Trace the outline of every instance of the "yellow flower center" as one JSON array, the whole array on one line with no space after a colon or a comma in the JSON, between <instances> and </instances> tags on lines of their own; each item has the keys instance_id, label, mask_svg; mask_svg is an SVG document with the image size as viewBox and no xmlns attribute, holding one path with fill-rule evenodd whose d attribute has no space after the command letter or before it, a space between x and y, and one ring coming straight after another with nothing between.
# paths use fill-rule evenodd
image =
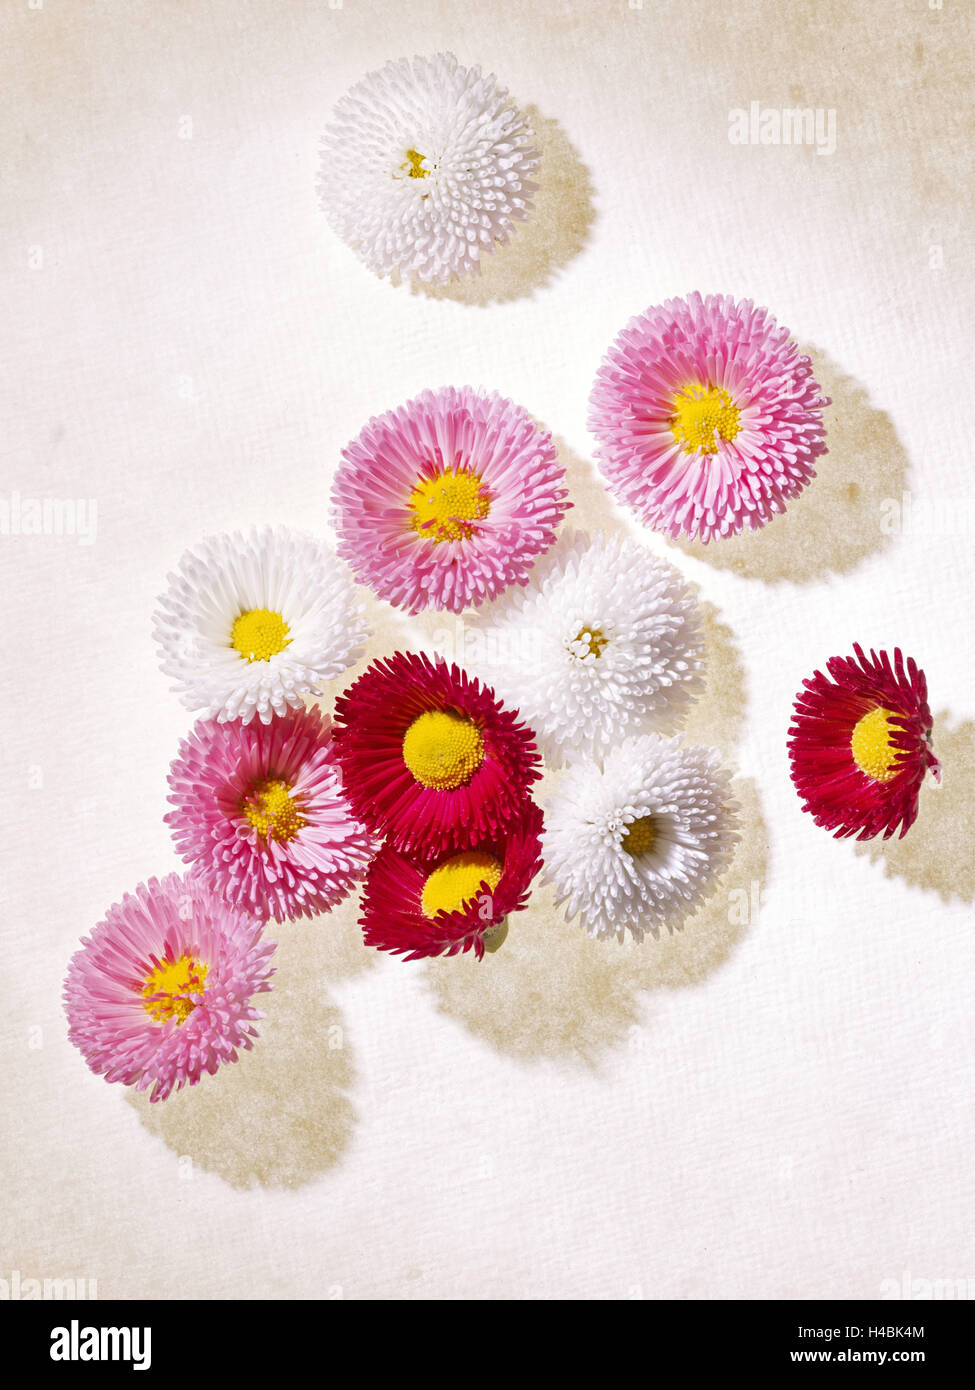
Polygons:
<instances>
[{"instance_id":1,"label":"yellow flower center","mask_svg":"<svg viewBox=\"0 0 975 1390\"><path fill-rule=\"evenodd\" d=\"M582 642L588 649L588 654L598 658L608 644L609 638L597 627L585 627L577 634L572 643L572 648Z\"/></svg>"},{"instance_id":2,"label":"yellow flower center","mask_svg":"<svg viewBox=\"0 0 975 1390\"><path fill-rule=\"evenodd\" d=\"M476 897L482 883L486 882L492 894L499 883L502 871L502 864L491 854L478 850L459 853L442 862L427 877L421 894L421 910L427 918L433 918L437 912L457 910Z\"/></svg>"},{"instance_id":3,"label":"yellow flower center","mask_svg":"<svg viewBox=\"0 0 975 1390\"><path fill-rule=\"evenodd\" d=\"M654 846L657 836L653 816L647 815L636 819L625 827L621 844L624 851L635 857L648 853Z\"/></svg>"},{"instance_id":4,"label":"yellow flower center","mask_svg":"<svg viewBox=\"0 0 975 1390\"><path fill-rule=\"evenodd\" d=\"M289 627L280 613L261 608L249 610L241 614L234 622L231 635L231 645L247 662L267 661L290 644Z\"/></svg>"},{"instance_id":5,"label":"yellow flower center","mask_svg":"<svg viewBox=\"0 0 975 1390\"><path fill-rule=\"evenodd\" d=\"M474 534L476 522L488 516L490 509L490 500L478 475L448 467L434 477L421 479L413 489L408 504L413 513L411 524L414 530L435 543L467 539Z\"/></svg>"},{"instance_id":6,"label":"yellow flower center","mask_svg":"<svg viewBox=\"0 0 975 1390\"><path fill-rule=\"evenodd\" d=\"M306 822L291 797L289 785L282 780L267 780L255 785L242 801L241 810L248 821L265 841L271 839L283 843L293 838Z\"/></svg>"},{"instance_id":7,"label":"yellow flower center","mask_svg":"<svg viewBox=\"0 0 975 1390\"><path fill-rule=\"evenodd\" d=\"M484 756L484 747L480 732L472 721L454 711L425 711L407 729L403 743L403 756L405 764L416 780L425 787L446 790L454 789L468 782L480 766Z\"/></svg>"},{"instance_id":8,"label":"yellow flower center","mask_svg":"<svg viewBox=\"0 0 975 1390\"><path fill-rule=\"evenodd\" d=\"M896 775L902 751L891 745L891 734L903 732L899 727L891 724L892 712L878 706L861 717L854 728L851 738L851 750L854 761L859 769L872 780L883 783L889 781Z\"/></svg>"},{"instance_id":9,"label":"yellow flower center","mask_svg":"<svg viewBox=\"0 0 975 1390\"><path fill-rule=\"evenodd\" d=\"M157 1022L164 1023L174 1017L180 1026L189 1016L196 1006L196 1001L190 998L182 997L189 993L199 994L203 991L209 967L187 954L174 961L164 960L150 971L141 992L144 1001L143 1006L147 1013Z\"/></svg>"},{"instance_id":10,"label":"yellow flower center","mask_svg":"<svg viewBox=\"0 0 975 1390\"><path fill-rule=\"evenodd\" d=\"M406 152L408 164L404 164L400 166L403 170L408 170L408 176L412 178L424 178L428 176L428 171L422 167L423 155L414 149L410 148Z\"/></svg>"},{"instance_id":11,"label":"yellow flower center","mask_svg":"<svg viewBox=\"0 0 975 1390\"><path fill-rule=\"evenodd\" d=\"M688 453L699 451L706 454L714 454L718 448L718 439L728 442L734 439L740 431L740 411L732 402L728 391L723 388L689 385L674 395L671 429L677 443Z\"/></svg>"}]
</instances>

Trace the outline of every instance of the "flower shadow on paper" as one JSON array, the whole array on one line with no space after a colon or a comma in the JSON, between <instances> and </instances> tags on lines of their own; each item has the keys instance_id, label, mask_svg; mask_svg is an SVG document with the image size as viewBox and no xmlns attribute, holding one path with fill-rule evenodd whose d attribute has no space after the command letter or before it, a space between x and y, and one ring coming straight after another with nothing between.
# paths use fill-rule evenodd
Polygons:
<instances>
[{"instance_id":1,"label":"flower shadow on paper","mask_svg":"<svg viewBox=\"0 0 975 1390\"><path fill-rule=\"evenodd\" d=\"M805 490L764 528L707 544L686 540L670 542L686 554L718 568L765 581L803 583L832 573L847 574L869 556L879 552L892 543L891 517L900 506L906 486L908 467L906 452L888 415L871 404L865 389L836 366L825 353L805 345L802 350L811 356L815 375L824 395L832 400L824 413L828 451L816 461L816 476Z\"/></svg>"},{"instance_id":2,"label":"flower shadow on paper","mask_svg":"<svg viewBox=\"0 0 975 1390\"><path fill-rule=\"evenodd\" d=\"M551 283L585 247L594 218L592 177L556 120L542 116L534 106L525 110L535 133L534 144L542 157L535 181L540 185L528 221L516 224L506 244L480 258L481 274L456 278L447 285L430 285L415 281L411 283L412 293L481 307L523 298Z\"/></svg>"}]
</instances>

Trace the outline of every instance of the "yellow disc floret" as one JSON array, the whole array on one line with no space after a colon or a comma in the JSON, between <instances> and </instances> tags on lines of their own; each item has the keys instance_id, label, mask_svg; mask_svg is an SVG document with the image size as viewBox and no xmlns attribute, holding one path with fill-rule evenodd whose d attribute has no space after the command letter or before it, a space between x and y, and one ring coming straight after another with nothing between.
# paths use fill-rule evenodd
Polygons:
<instances>
[{"instance_id":1,"label":"yellow disc floret","mask_svg":"<svg viewBox=\"0 0 975 1390\"><path fill-rule=\"evenodd\" d=\"M671 429L675 439L685 452L692 453L698 451L708 454L716 454L719 440L728 442L734 439L740 431L740 411L733 403L727 390L711 386L689 385L674 395Z\"/></svg>"},{"instance_id":2,"label":"yellow disc floret","mask_svg":"<svg viewBox=\"0 0 975 1390\"><path fill-rule=\"evenodd\" d=\"M421 909L426 918L433 918L438 911L455 911L476 897L482 883L486 882L492 894L501 879L502 865L493 855L479 850L461 852L445 860L430 873L424 884L421 899Z\"/></svg>"},{"instance_id":3,"label":"yellow disc floret","mask_svg":"<svg viewBox=\"0 0 975 1390\"><path fill-rule=\"evenodd\" d=\"M406 151L407 162L399 167L408 172L408 176L412 178L426 178L429 172L421 166L425 157L415 149L411 148Z\"/></svg>"},{"instance_id":4,"label":"yellow disc floret","mask_svg":"<svg viewBox=\"0 0 975 1390\"><path fill-rule=\"evenodd\" d=\"M621 844L624 851L635 857L648 853L654 846L657 836L654 819L651 815L645 815L634 820L625 827Z\"/></svg>"},{"instance_id":5,"label":"yellow disc floret","mask_svg":"<svg viewBox=\"0 0 975 1390\"><path fill-rule=\"evenodd\" d=\"M175 1017L178 1025L184 1023L196 1006L197 1001L182 996L202 993L209 967L188 954L184 954L175 961L163 960L150 971L141 990L145 1010L155 1021L164 1023Z\"/></svg>"},{"instance_id":6,"label":"yellow disc floret","mask_svg":"<svg viewBox=\"0 0 975 1390\"><path fill-rule=\"evenodd\" d=\"M266 661L283 650L290 644L289 627L280 613L263 608L249 610L238 616L233 625L230 644L247 662Z\"/></svg>"},{"instance_id":7,"label":"yellow disc floret","mask_svg":"<svg viewBox=\"0 0 975 1390\"><path fill-rule=\"evenodd\" d=\"M610 640L598 627L590 626L581 629L570 645L575 648L580 642L588 648L588 655L599 658ZM580 659L585 659L585 655L581 655Z\"/></svg>"},{"instance_id":8,"label":"yellow disc floret","mask_svg":"<svg viewBox=\"0 0 975 1390\"><path fill-rule=\"evenodd\" d=\"M891 724L892 713L879 705L861 717L854 728L851 738L851 750L854 761L859 769L872 780L883 783L889 781L896 775L902 752L891 743L891 734L902 732L899 726Z\"/></svg>"},{"instance_id":9,"label":"yellow disc floret","mask_svg":"<svg viewBox=\"0 0 975 1390\"><path fill-rule=\"evenodd\" d=\"M435 543L468 539L475 533L476 522L488 516L490 509L490 500L477 474L447 467L432 478L422 478L413 489L408 504L413 513L411 524L416 532Z\"/></svg>"},{"instance_id":10,"label":"yellow disc floret","mask_svg":"<svg viewBox=\"0 0 975 1390\"><path fill-rule=\"evenodd\" d=\"M291 797L289 784L281 780L265 780L255 785L242 800L241 809L248 822L255 828L262 839L284 843L292 839L306 822Z\"/></svg>"},{"instance_id":11,"label":"yellow disc floret","mask_svg":"<svg viewBox=\"0 0 975 1390\"><path fill-rule=\"evenodd\" d=\"M484 757L484 747L481 735L474 723L454 710L433 710L422 713L407 729L403 743L404 762L416 781L428 788L450 790L467 783L481 765Z\"/></svg>"}]
</instances>

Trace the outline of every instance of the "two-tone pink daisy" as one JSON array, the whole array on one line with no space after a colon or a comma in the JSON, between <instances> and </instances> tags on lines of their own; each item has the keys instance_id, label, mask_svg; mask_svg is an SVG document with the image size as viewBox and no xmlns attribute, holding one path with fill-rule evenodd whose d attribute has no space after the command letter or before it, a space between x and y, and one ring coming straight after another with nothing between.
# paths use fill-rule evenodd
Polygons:
<instances>
[{"instance_id":1,"label":"two-tone pink daisy","mask_svg":"<svg viewBox=\"0 0 975 1390\"><path fill-rule=\"evenodd\" d=\"M526 410L499 395L474 389L448 387L424 393L399 408L374 418L344 450L333 488L333 523L339 538L339 554L378 596L412 613L428 608L458 611L494 598L512 583L525 584L534 559L548 548L569 505L565 477L550 434L539 429Z\"/></svg>"},{"instance_id":2,"label":"two-tone pink daisy","mask_svg":"<svg viewBox=\"0 0 975 1390\"><path fill-rule=\"evenodd\" d=\"M151 879L112 907L71 959L63 993L71 1042L80 1049L90 1069L108 1080L151 1090L149 1099L156 1102L238 1057L238 1048L250 1049L258 1033L253 1024L264 1015L250 1004L253 996L270 989L272 943L261 938L263 923L256 917L233 907L198 880L171 875L161 881Z\"/></svg>"},{"instance_id":3,"label":"two-tone pink daisy","mask_svg":"<svg viewBox=\"0 0 975 1390\"><path fill-rule=\"evenodd\" d=\"M746 300L694 292L686 299L672 299L632 319L607 352L591 393L589 427L599 442L597 457L613 496L634 510L643 524L676 537L685 536L707 541L762 527L798 495L815 475L815 461L826 449L822 408L828 404L812 374L812 364L768 311Z\"/></svg>"},{"instance_id":4,"label":"two-tone pink daisy","mask_svg":"<svg viewBox=\"0 0 975 1390\"><path fill-rule=\"evenodd\" d=\"M817 670L797 696L788 738L792 780L807 812L837 838L903 837L917 818L919 789L929 770L940 781L940 765L930 746L932 718L928 704L926 678L912 658L904 659L901 651L864 654L862 647L854 643L854 656L829 658L826 676Z\"/></svg>"},{"instance_id":5,"label":"two-tone pink daisy","mask_svg":"<svg viewBox=\"0 0 975 1390\"><path fill-rule=\"evenodd\" d=\"M199 721L181 747L168 776L174 810L165 815L181 855L215 892L265 918L290 919L328 911L346 895L363 874L375 850L372 839L352 813L343 791L329 723L316 708L291 711L267 724Z\"/></svg>"},{"instance_id":6,"label":"two-tone pink daisy","mask_svg":"<svg viewBox=\"0 0 975 1390\"><path fill-rule=\"evenodd\" d=\"M497 700L492 691L454 665L416 653L399 653L373 663L336 702L334 734L344 785L354 812L372 832L386 837L397 849L438 852L502 833L506 825L523 810L530 785L540 776L538 755L531 730Z\"/></svg>"},{"instance_id":7,"label":"two-tone pink daisy","mask_svg":"<svg viewBox=\"0 0 975 1390\"><path fill-rule=\"evenodd\" d=\"M522 812L502 831L487 837L474 837L464 849L423 855L400 852L388 843L380 850L369 871L364 894L362 924L366 944L413 959L474 950L478 959L501 944L506 934L508 915L525 907L530 886L541 865L540 844L542 813L533 802L527 801Z\"/></svg>"}]
</instances>

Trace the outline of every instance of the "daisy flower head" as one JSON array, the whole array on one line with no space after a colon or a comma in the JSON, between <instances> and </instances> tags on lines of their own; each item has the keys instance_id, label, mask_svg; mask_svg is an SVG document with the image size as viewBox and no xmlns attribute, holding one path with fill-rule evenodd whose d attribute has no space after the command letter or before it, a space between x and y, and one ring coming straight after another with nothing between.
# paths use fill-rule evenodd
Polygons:
<instances>
[{"instance_id":1,"label":"daisy flower head","mask_svg":"<svg viewBox=\"0 0 975 1390\"><path fill-rule=\"evenodd\" d=\"M337 104L322 147L318 187L325 211L335 232L381 277L393 273L438 285L480 270L480 255L506 243L517 223L529 217L539 154L531 147L532 129L493 75L482 76L479 68L463 68L451 53L437 55L392 61L361 79Z\"/></svg>"},{"instance_id":2,"label":"daisy flower head","mask_svg":"<svg viewBox=\"0 0 975 1390\"><path fill-rule=\"evenodd\" d=\"M419 653L398 653L373 663L336 702L334 735L346 790L354 812L375 834L384 835L398 850L431 852L460 847L469 840L497 835L524 806L529 786L541 775L532 732L495 698L494 692L458 668Z\"/></svg>"},{"instance_id":3,"label":"daisy flower head","mask_svg":"<svg viewBox=\"0 0 975 1390\"><path fill-rule=\"evenodd\" d=\"M343 790L329 724L317 708L291 710L267 724L200 720L182 745L169 773L171 811L164 817L172 829L178 852L216 893L263 918L291 919L327 911L342 900L364 873L375 849L370 836L352 814Z\"/></svg>"},{"instance_id":4,"label":"daisy flower head","mask_svg":"<svg viewBox=\"0 0 975 1390\"><path fill-rule=\"evenodd\" d=\"M625 939L627 933L640 942L647 931L657 938L662 926L672 933L708 897L738 842L738 808L732 797L729 772L720 767L716 750L699 746L682 747L680 739L649 734L624 739L599 765L585 761L571 765L547 812L544 838L545 878L556 887L557 904L567 901L567 920L577 917L589 937Z\"/></svg>"},{"instance_id":5,"label":"daisy flower head","mask_svg":"<svg viewBox=\"0 0 975 1390\"><path fill-rule=\"evenodd\" d=\"M486 673L502 697L516 705L533 729L546 760L556 767L574 755L597 760L624 736L655 731L671 732L685 707L700 688L703 645L697 605L678 570L631 539L569 532L536 565L526 588L510 592L480 625Z\"/></svg>"},{"instance_id":6,"label":"daisy flower head","mask_svg":"<svg viewBox=\"0 0 975 1390\"><path fill-rule=\"evenodd\" d=\"M149 1099L156 1102L238 1057L238 1048L250 1049L257 1034L254 1023L265 1016L251 1005L253 995L270 990L272 943L262 939L262 921L231 906L200 881L171 874L160 881L153 878L112 906L70 961L63 995L71 1042L79 1048L91 1070L108 1080L151 1090Z\"/></svg>"},{"instance_id":7,"label":"daisy flower head","mask_svg":"<svg viewBox=\"0 0 975 1390\"><path fill-rule=\"evenodd\" d=\"M814 462L826 449L822 408L828 404L812 374L812 363L766 309L729 296L695 294L667 301L632 319L610 348L598 372L590 398L589 428L599 441L597 456L611 492L652 529L705 542L762 527L796 497L815 475Z\"/></svg>"},{"instance_id":8,"label":"daisy flower head","mask_svg":"<svg viewBox=\"0 0 975 1390\"><path fill-rule=\"evenodd\" d=\"M290 708L301 708L303 694L321 694L319 686L342 673L363 654L367 633L360 604L347 569L326 546L310 536L283 528L267 528L242 536L239 532L209 538L184 554L158 602L154 620L154 635L163 672L173 678L183 704L211 719L250 721L255 714L265 723Z\"/></svg>"},{"instance_id":9,"label":"daisy flower head","mask_svg":"<svg viewBox=\"0 0 975 1390\"><path fill-rule=\"evenodd\" d=\"M357 438L344 449L333 487L333 523L339 538L339 552L360 579L380 597L412 613L428 608L458 611L494 598L511 583L524 584L535 559L553 543L558 525L569 506L565 476L550 434L539 429L526 410L493 392L449 387L426 391L403 406L370 420Z\"/></svg>"},{"instance_id":10,"label":"daisy flower head","mask_svg":"<svg viewBox=\"0 0 975 1390\"><path fill-rule=\"evenodd\" d=\"M502 943L509 914L524 908L532 881L541 866L540 843L542 812L528 799L523 808L501 831L466 842L464 847L426 855L399 851L388 843L381 848L370 869L363 897L362 924L366 945L405 956L409 960L473 950L478 960Z\"/></svg>"},{"instance_id":11,"label":"daisy flower head","mask_svg":"<svg viewBox=\"0 0 975 1390\"><path fill-rule=\"evenodd\" d=\"M853 657L832 657L827 663L827 676L817 671L796 697L788 744L792 779L806 812L837 838L904 835L917 817L919 788L929 768L940 781L940 766L929 744L933 718L927 702L927 680L914 661L895 649L892 661L886 651L866 653L855 643Z\"/></svg>"}]
</instances>

